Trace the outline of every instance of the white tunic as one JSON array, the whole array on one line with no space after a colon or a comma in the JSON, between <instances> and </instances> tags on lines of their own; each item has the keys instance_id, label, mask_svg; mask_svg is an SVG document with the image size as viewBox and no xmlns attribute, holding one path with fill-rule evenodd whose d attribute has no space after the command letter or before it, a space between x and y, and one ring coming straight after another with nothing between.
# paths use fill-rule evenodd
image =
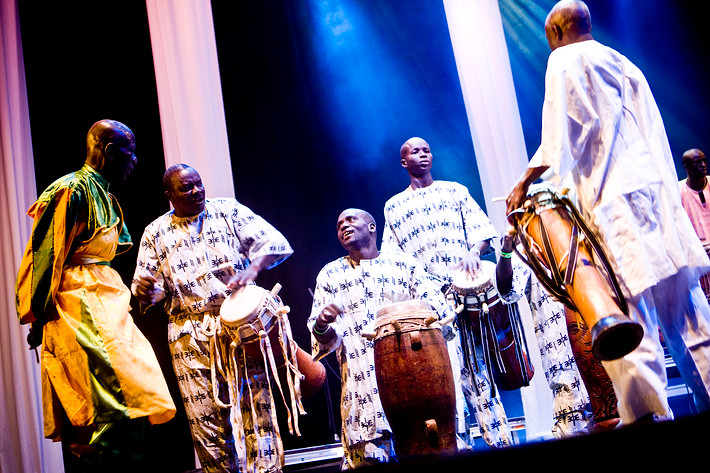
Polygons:
<instances>
[{"instance_id":1,"label":"white tunic","mask_svg":"<svg viewBox=\"0 0 710 473\"><path fill-rule=\"evenodd\" d=\"M450 272L478 242L494 238L498 236L490 220L471 196L466 187L456 182L444 181L435 181L429 186L417 189L409 188L392 197L386 202L384 210L385 220L382 248L394 248L416 257L424 266L425 270L446 282L450 282Z\"/></svg>"},{"instance_id":2,"label":"white tunic","mask_svg":"<svg viewBox=\"0 0 710 473\"><path fill-rule=\"evenodd\" d=\"M571 173L582 212L608 246L627 297L636 295L686 267L697 268L698 277L710 264L680 203L675 167L660 113L643 73L621 54L595 41L590 40L559 47L550 54L545 81L541 145L530 165L550 166L552 173L551 180L558 181Z\"/></svg>"}]
</instances>

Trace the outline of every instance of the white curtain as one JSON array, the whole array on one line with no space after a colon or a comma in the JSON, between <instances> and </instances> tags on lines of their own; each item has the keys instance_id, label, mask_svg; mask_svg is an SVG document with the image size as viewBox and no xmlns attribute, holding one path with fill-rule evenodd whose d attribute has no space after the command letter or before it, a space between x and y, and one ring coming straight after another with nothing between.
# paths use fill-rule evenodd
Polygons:
<instances>
[{"instance_id":1,"label":"white curtain","mask_svg":"<svg viewBox=\"0 0 710 473\"><path fill-rule=\"evenodd\" d=\"M528 161L499 7L497 0L443 0L470 129L489 218L501 233L507 228L504 201L493 201L497 197L505 197L527 165ZM545 378L529 311L525 304L521 304L521 311L528 310L522 315L525 323L526 338L536 373L530 386L521 390L526 426L527 439L537 438L549 433L552 426L552 395Z\"/></svg>"},{"instance_id":2,"label":"white curtain","mask_svg":"<svg viewBox=\"0 0 710 473\"><path fill-rule=\"evenodd\" d=\"M31 228L31 220L25 212L36 198L36 189L22 50L16 0L0 0L0 103L0 242L0 335L0 355L2 362L0 391L0 472L54 473L64 471L60 444L44 439L39 368L34 352L29 351L26 341L27 327L19 325L16 314L14 289L16 274Z\"/></svg>"},{"instance_id":3,"label":"white curtain","mask_svg":"<svg viewBox=\"0 0 710 473\"><path fill-rule=\"evenodd\" d=\"M216 46L210 0L146 0L158 94L166 167L178 163L188 164L200 173L208 197L234 197L234 190Z\"/></svg>"}]
</instances>

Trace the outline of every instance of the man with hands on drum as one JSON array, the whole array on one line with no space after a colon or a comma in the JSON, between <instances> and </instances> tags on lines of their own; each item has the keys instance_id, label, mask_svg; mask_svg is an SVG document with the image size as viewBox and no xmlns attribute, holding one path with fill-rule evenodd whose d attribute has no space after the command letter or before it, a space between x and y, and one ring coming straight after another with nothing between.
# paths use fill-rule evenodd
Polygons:
<instances>
[{"instance_id":1,"label":"man with hands on drum","mask_svg":"<svg viewBox=\"0 0 710 473\"><path fill-rule=\"evenodd\" d=\"M448 309L444 296L414 258L399 251L379 251L377 247L377 235L375 220L368 212L358 209L346 209L339 216L337 222L337 237L348 254L324 266L317 276L312 309L308 324L313 340L313 357L317 361L335 350L341 367L342 390L341 395L342 440L344 451L342 469L348 469L395 460L395 450L391 429L384 412L376 383L376 379L373 341L362 335L373 330L377 311L384 306L405 300L419 299L429 301L441 319L446 316Z\"/></svg>"},{"instance_id":2,"label":"man with hands on drum","mask_svg":"<svg viewBox=\"0 0 710 473\"><path fill-rule=\"evenodd\" d=\"M198 457L204 472L265 471L275 466L274 444L278 441L272 434L275 430L268 412L258 411L259 429L245 423L245 432L232 432L229 408L221 408L213 397L211 370L210 337L219 335L213 333L221 305L234 290L253 281L261 271L279 264L294 252L284 236L261 217L233 198L207 199L199 172L184 164L177 164L167 169L163 179L164 193L174 208L148 225L142 236L131 290L143 306L163 301L168 315L168 343ZM268 381L262 369L253 387L257 396L268 396ZM227 385L218 372L217 383Z\"/></svg>"},{"instance_id":3,"label":"man with hands on drum","mask_svg":"<svg viewBox=\"0 0 710 473\"><path fill-rule=\"evenodd\" d=\"M491 239L499 237L489 219L469 193L467 188L459 183L433 179L432 172L434 157L428 144L423 138L411 137L400 147L400 165L407 170L411 184L403 191L390 198L384 206L385 225L383 233L382 248L398 249L416 258L428 273L437 278L441 287L451 283L454 274L465 272L472 276L479 268L481 255L489 251ZM455 370L454 377L457 384L462 384L465 398L459 401L459 437L471 446L473 442L469 434L471 421L463 410L472 410L485 442L490 446L500 447L512 445L512 437L504 408L498 395L492 396L492 376L481 359L478 373L468 373L467 369ZM453 366L465 367L460 340L457 334L448 341Z\"/></svg>"},{"instance_id":4,"label":"man with hands on drum","mask_svg":"<svg viewBox=\"0 0 710 473\"><path fill-rule=\"evenodd\" d=\"M614 384L622 422L673 418L666 394L667 378L663 350L658 334L659 325L667 346L685 382L693 391L698 409L710 409L710 309L698 282L699 276L708 270L710 263L680 203L676 171L660 113L643 73L623 55L593 40L590 12L583 1L561 1L554 6L545 21L545 31L551 51L547 65L541 145L506 200L509 215L524 204L529 186L542 176L553 182L572 176L580 210L609 253L628 306L630 318L643 326L644 336L638 348L622 358L602 362Z\"/></svg>"}]
</instances>

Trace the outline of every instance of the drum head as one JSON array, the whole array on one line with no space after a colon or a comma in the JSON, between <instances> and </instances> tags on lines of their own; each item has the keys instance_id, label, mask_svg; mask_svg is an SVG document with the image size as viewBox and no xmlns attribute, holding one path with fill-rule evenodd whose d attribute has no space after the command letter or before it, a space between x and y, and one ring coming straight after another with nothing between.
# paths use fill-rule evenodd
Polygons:
<instances>
[{"instance_id":1,"label":"drum head","mask_svg":"<svg viewBox=\"0 0 710 473\"><path fill-rule=\"evenodd\" d=\"M237 327L252 322L258 318L260 310L263 306L267 291L259 286L253 285L246 285L231 294L223 303L220 309L220 316L222 323L230 326Z\"/></svg>"},{"instance_id":2,"label":"drum head","mask_svg":"<svg viewBox=\"0 0 710 473\"><path fill-rule=\"evenodd\" d=\"M460 270L452 275L452 287L458 294L463 295L479 293L487 289L493 285L493 279L495 275L496 264L490 261L482 260L479 270L473 276L464 270Z\"/></svg>"}]
</instances>

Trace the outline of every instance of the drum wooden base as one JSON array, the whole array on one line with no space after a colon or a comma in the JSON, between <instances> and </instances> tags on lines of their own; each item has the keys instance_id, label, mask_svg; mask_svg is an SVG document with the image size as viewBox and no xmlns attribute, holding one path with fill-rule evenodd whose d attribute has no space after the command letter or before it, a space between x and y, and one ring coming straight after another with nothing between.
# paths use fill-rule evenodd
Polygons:
<instances>
[{"instance_id":1,"label":"drum wooden base","mask_svg":"<svg viewBox=\"0 0 710 473\"><path fill-rule=\"evenodd\" d=\"M384 410L395 437L395 448L398 456L407 457L437 453L453 453L457 452L455 416L455 387L446 344L440 331L428 330L419 332L415 335L408 333L389 335L377 340L375 346L375 358L378 387Z\"/></svg>"},{"instance_id":2,"label":"drum wooden base","mask_svg":"<svg viewBox=\"0 0 710 473\"><path fill-rule=\"evenodd\" d=\"M565 315L570 343L577 366L589 396L590 404L594 418L594 425L603 430L609 423L613 429L619 420L617 401L612 382L599 359L591 352L592 340L590 331L581 316L568 308L565 308Z\"/></svg>"}]
</instances>

